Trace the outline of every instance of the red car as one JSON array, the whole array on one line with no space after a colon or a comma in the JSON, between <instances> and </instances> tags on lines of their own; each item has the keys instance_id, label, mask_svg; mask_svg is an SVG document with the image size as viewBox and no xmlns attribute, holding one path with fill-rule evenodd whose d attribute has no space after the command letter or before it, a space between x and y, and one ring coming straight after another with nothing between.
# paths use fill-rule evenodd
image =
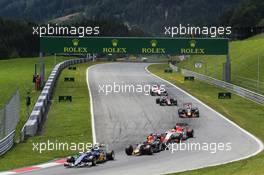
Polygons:
<instances>
[{"instance_id":1,"label":"red car","mask_svg":"<svg viewBox=\"0 0 264 175\"><path fill-rule=\"evenodd\" d=\"M191 138L194 136L194 132L190 125L189 125L186 123L176 123L175 127L173 129L169 130L165 133L166 135L163 141L164 144L173 143L178 143L184 140L188 140L186 139Z\"/></svg>"}]
</instances>

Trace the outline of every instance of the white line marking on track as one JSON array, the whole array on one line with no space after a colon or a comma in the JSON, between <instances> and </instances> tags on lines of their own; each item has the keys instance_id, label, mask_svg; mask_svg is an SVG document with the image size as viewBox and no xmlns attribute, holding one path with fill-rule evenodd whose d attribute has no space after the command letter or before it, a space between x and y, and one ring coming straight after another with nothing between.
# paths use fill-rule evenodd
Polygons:
<instances>
[{"instance_id":1,"label":"white line marking on track","mask_svg":"<svg viewBox=\"0 0 264 175\"><path fill-rule=\"evenodd\" d=\"M15 172L2 172L4 173L0 173L0 175L7 175L18 174Z\"/></svg>"},{"instance_id":2,"label":"white line marking on track","mask_svg":"<svg viewBox=\"0 0 264 175\"><path fill-rule=\"evenodd\" d=\"M51 163L47 163L38 165L35 167L44 168L53 167L54 166L61 165L61 163L57 163L53 162L55 163L52 162Z\"/></svg>"},{"instance_id":3,"label":"white line marking on track","mask_svg":"<svg viewBox=\"0 0 264 175\"><path fill-rule=\"evenodd\" d=\"M92 130L93 144L96 144L96 136L95 129L94 118L93 105L93 101L90 87L89 82L88 73L90 68L94 67L95 65L91 66L89 66L86 71L86 80L89 93L90 101L90 106L91 120Z\"/></svg>"},{"instance_id":4,"label":"white line marking on track","mask_svg":"<svg viewBox=\"0 0 264 175\"><path fill-rule=\"evenodd\" d=\"M259 147L259 148L256 152L249 155L245 156L244 157L232 160L223 162L222 163L218 163L205 166L201 166L196 168L190 169L186 169L186 171L201 169L207 167L209 167L221 165L238 161L251 157L256 155L262 151L263 151L264 147L264 146L261 140L256 137L252 134L247 131L232 121L210 107L198 99L187 92L178 87L170 82L152 73L148 70L148 67L151 65L149 65L145 67L146 72L147 72L153 76L171 85L182 92L186 94L192 98L196 101L203 105L210 110L214 111L216 113L221 117L231 124L239 129L253 139L258 143ZM174 172L166 172L166 174L169 173L176 173Z\"/></svg>"}]
</instances>

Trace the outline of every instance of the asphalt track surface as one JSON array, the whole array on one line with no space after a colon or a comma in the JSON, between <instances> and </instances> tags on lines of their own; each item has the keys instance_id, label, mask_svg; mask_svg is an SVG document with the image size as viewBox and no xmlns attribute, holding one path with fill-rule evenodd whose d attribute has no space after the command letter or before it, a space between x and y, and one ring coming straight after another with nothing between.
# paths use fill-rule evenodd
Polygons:
<instances>
[{"instance_id":1,"label":"asphalt track surface","mask_svg":"<svg viewBox=\"0 0 264 175\"><path fill-rule=\"evenodd\" d=\"M31 172L25 174L40 175L44 174L55 175L62 174L69 175L76 174L74 175L97 174L103 175L132 174L161 174L184 171L228 162L250 156L260 151L261 145L252 137L225 119L219 114L187 94L164 81L148 73L144 68L149 64L141 63L108 63L106 64L101 64L91 67L88 72L90 89L93 101L94 123L97 142L108 144L116 153L116 160L107 162L93 167L67 169L62 166L58 166ZM201 144L206 143L210 144L215 143L231 143L231 151L219 151L212 153L214 151L191 151L187 150L183 151L177 151L172 154L169 150L149 156L127 156L124 151L125 147L131 144L142 142L150 132L162 132L173 127L176 122L186 122L193 126L195 138L190 139L186 142L200 143ZM200 119L180 119L177 114L177 107L168 106L164 107L155 104L155 97L144 95L144 93L111 93L107 95L99 91L99 86L115 83L122 84L131 84L135 85L154 84L164 84L167 90L170 95L177 98L179 105L185 102L192 102L194 106L198 107L200 111Z\"/></svg>"}]
</instances>

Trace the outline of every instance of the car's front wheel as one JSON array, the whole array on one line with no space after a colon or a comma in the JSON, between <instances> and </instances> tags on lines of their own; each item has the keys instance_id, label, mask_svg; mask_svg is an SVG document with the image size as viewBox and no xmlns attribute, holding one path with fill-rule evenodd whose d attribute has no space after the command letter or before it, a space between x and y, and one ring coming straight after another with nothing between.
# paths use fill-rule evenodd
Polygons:
<instances>
[{"instance_id":1,"label":"car's front wheel","mask_svg":"<svg viewBox=\"0 0 264 175\"><path fill-rule=\"evenodd\" d=\"M125 149L126 154L128 155L132 155L133 151L133 146L131 145Z\"/></svg>"}]
</instances>

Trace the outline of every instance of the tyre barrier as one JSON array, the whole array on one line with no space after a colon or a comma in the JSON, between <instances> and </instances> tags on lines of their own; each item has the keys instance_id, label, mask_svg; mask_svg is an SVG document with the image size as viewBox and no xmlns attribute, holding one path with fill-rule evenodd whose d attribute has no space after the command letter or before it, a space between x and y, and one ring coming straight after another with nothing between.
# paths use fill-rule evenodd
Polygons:
<instances>
[{"instance_id":1,"label":"tyre barrier","mask_svg":"<svg viewBox=\"0 0 264 175\"><path fill-rule=\"evenodd\" d=\"M50 101L53 89L61 71L65 68L75 64L78 64L87 62L91 61L91 58L79 58L77 59L67 60L60 63L55 66L47 80L43 89L37 100L33 109L27 121L21 131L21 141L28 137L36 135L42 123L45 116L48 111L49 101Z\"/></svg>"}]
</instances>

